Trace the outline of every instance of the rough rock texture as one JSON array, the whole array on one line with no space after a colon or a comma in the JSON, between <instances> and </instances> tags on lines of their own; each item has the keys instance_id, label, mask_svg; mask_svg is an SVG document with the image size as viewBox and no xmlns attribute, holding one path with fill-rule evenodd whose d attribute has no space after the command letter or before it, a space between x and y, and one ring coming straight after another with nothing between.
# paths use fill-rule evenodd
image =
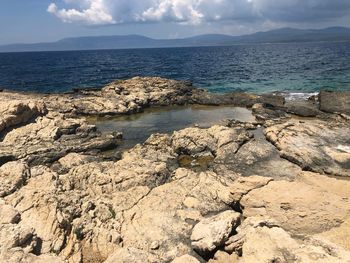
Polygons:
<instances>
[{"instance_id":1,"label":"rough rock texture","mask_svg":"<svg viewBox=\"0 0 350 263\"><path fill-rule=\"evenodd\" d=\"M112 255L108 257L108 259L103 263L131 263L129 262L138 263L153 262L155 263L160 261L153 255L144 251L135 248L129 247L127 248L120 248L116 249ZM188 262L191 263L191 261Z\"/></svg>"},{"instance_id":2,"label":"rough rock texture","mask_svg":"<svg viewBox=\"0 0 350 263\"><path fill-rule=\"evenodd\" d=\"M251 94L237 92L223 95L210 93L202 89L195 88L189 81L179 81L155 77L136 77L131 79L114 81L102 88L81 90L77 89L75 93L67 94L51 94L47 95L14 93L5 91L1 93L1 97L8 101L15 100L35 102L43 100L49 110L66 114L71 116L84 115L96 115L103 116L123 114L129 114L142 111L145 108L152 106L162 106L192 104L215 105L222 105L226 104L245 107L250 107L256 103L262 103L270 105L279 105L284 101L283 97L271 95L259 96Z\"/></svg>"},{"instance_id":3,"label":"rough rock texture","mask_svg":"<svg viewBox=\"0 0 350 263\"><path fill-rule=\"evenodd\" d=\"M288 101L285 105L287 112L297 115L305 117L315 117L318 115L322 114L322 113L318 108L318 106L316 102L310 101Z\"/></svg>"},{"instance_id":4,"label":"rough rock texture","mask_svg":"<svg viewBox=\"0 0 350 263\"><path fill-rule=\"evenodd\" d=\"M0 156L0 262L51 262L55 263L150 262L213 262L350 262L349 248L350 216L349 198L350 181L327 177L331 175L349 176L349 120L346 115L322 113L313 118L292 117L290 108L280 96L257 96L244 94L214 95L194 88L188 83L155 78L135 78L130 80L114 82L101 90L79 91L75 94L59 95L22 94L4 92L0 94L2 101ZM251 105L258 118L258 123L229 122L227 127L217 125L206 129L189 128L166 135L154 134L144 143L122 153L118 160L103 157L100 151L115 147L121 135L117 133L101 134L81 116L90 114L109 115L136 112L153 105L197 103L219 104L224 102ZM302 116L310 115L309 109L298 108L292 111ZM260 125L267 129L262 132Z\"/></svg>"},{"instance_id":5,"label":"rough rock texture","mask_svg":"<svg viewBox=\"0 0 350 263\"><path fill-rule=\"evenodd\" d=\"M226 242L228 238L231 234L236 225L238 225L240 221L240 213L232 211L226 211L217 215L201 220L193 229L191 236L192 245L195 250L201 253L205 254L213 251L218 247L222 246Z\"/></svg>"},{"instance_id":6,"label":"rough rock texture","mask_svg":"<svg viewBox=\"0 0 350 263\"><path fill-rule=\"evenodd\" d=\"M20 100L5 100L7 99L1 101L0 106L0 133L5 130L13 127L20 124L25 123L40 115L44 114L46 111L44 104L40 101Z\"/></svg>"},{"instance_id":7,"label":"rough rock texture","mask_svg":"<svg viewBox=\"0 0 350 263\"><path fill-rule=\"evenodd\" d=\"M346 190L350 188L350 181L342 181L309 172L304 172L298 176L296 181L292 182L280 181L271 182L265 187L251 191L251 192L242 198L241 203L244 208L244 214L246 217L255 216L268 216L275 219L280 226L294 234L314 234L321 233L340 226L349 219L350 213L350 207L348 201L350 197L350 193Z\"/></svg>"},{"instance_id":8,"label":"rough rock texture","mask_svg":"<svg viewBox=\"0 0 350 263\"><path fill-rule=\"evenodd\" d=\"M255 134L251 134L246 129L239 127L230 128L221 126L214 126L208 129L192 128L185 129L175 133L172 137L172 143L175 152L181 156L180 164L185 167L190 168L203 167L206 169L210 168L219 173L239 173L244 176L249 176L258 174L276 178L287 178L291 179L301 171L300 167L281 158L277 149L263 138L259 131Z\"/></svg>"},{"instance_id":9,"label":"rough rock texture","mask_svg":"<svg viewBox=\"0 0 350 263\"><path fill-rule=\"evenodd\" d=\"M25 184L27 180L30 177L30 173L28 168L25 163L21 162L9 162L0 167L0 178L1 182L0 187L0 197L4 197L14 192Z\"/></svg>"},{"instance_id":10,"label":"rough rock texture","mask_svg":"<svg viewBox=\"0 0 350 263\"><path fill-rule=\"evenodd\" d=\"M173 263L200 263L197 259L192 256L188 255L183 255L183 256L175 258L172 262Z\"/></svg>"},{"instance_id":11,"label":"rough rock texture","mask_svg":"<svg viewBox=\"0 0 350 263\"><path fill-rule=\"evenodd\" d=\"M350 92L335 92L321 91L319 95L320 107L321 110L326 112L333 113L343 113L350 114Z\"/></svg>"},{"instance_id":12,"label":"rough rock texture","mask_svg":"<svg viewBox=\"0 0 350 263\"><path fill-rule=\"evenodd\" d=\"M205 217L226 210L230 210L241 196L232 193L230 187L237 175L232 173L220 175L212 172L198 173L178 167L176 151L179 145L170 136L154 135L144 145L140 145L125 153L119 162L84 162L84 156L68 155L58 161L68 170L62 169L63 174L58 174L46 166L37 166L30 168L30 175L25 184L6 198L6 202L11 205L20 215L21 220L17 223L18 227L31 227L33 236L38 238L41 247L34 246L31 251L38 250L37 254L48 255L51 251L70 262L102 262L112 255L122 244L126 260L136 254L140 257L150 254L160 262L167 261L192 251L190 240L193 226ZM140 253L134 253L132 248L138 249ZM220 132L228 132L223 127Z\"/></svg>"},{"instance_id":13,"label":"rough rock texture","mask_svg":"<svg viewBox=\"0 0 350 263\"><path fill-rule=\"evenodd\" d=\"M213 259L211 259L207 262L212 263L233 263L238 262L238 255L233 253L234 254L229 254L223 251L217 251L214 256Z\"/></svg>"},{"instance_id":14,"label":"rough rock texture","mask_svg":"<svg viewBox=\"0 0 350 263\"><path fill-rule=\"evenodd\" d=\"M244 221L242 225L237 229L238 233L233 243L231 244L232 248L237 249L242 256L238 258L235 262L251 263L258 262L301 262L305 263L310 262L348 262L350 259L350 253L339 247L324 240L310 237L303 239L305 240L295 239L282 228L269 219L251 217Z\"/></svg>"},{"instance_id":15,"label":"rough rock texture","mask_svg":"<svg viewBox=\"0 0 350 263\"><path fill-rule=\"evenodd\" d=\"M236 154L230 154L225 160L225 167L232 171L239 173L244 176L249 176L258 174L264 176L272 177L276 179L293 179L295 175L301 171L300 167L286 160L281 158L279 152L271 143L267 142L265 138L253 138L239 149Z\"/></svg>"},{"instance_id":16,"label":"rough rock texture","mask_svg":"<svg viewBox=\"0 0 350 263\"><path fill-rule=\"evenodd\" d=\"M3 155L0 159L7 160L16 160L20 159L26 161L31 164L39 164L50 163L56 160L70 152L86 152L107 149L116 146L120 137L120 134L109 134L101 135L100 132L97 132L95 126L87 124L86 120L82 119L73 119L64 117L62 114L50 113L45 116L37 118L33 123L27 124L11 131L6 134L0 144L0 151Z\"/></svg>"},{"instance_id":17,"label":"rough rock texture","mask_svg":"<svg viewBox=\"0 0 350 263\"><path fill-rule=\"evenodd\" d=\"M300 121L296 120L292 120L284 123L271 126L265 130L266 138L279 148L281 156L297 164L306 170L310 170L321 173L325 173L340 176L350 176L350 122L346 121L335 121L329 118L327 121L319 120Z\"/></svg>"},{"instance_id":18,"label":"rough rock texture","mask_svg":"<svg viewBox=\"0 0 350 263\"><path fill-rule=\"evenodd\" d=\"M267 106L262 103L257 103L252 106L252 111L255 116L257 120L263 123L268 120L284 119L289 117L289 116L286 112L285 108L277 107L278 108L271 106Z\"/></svg>"}]
</instances>

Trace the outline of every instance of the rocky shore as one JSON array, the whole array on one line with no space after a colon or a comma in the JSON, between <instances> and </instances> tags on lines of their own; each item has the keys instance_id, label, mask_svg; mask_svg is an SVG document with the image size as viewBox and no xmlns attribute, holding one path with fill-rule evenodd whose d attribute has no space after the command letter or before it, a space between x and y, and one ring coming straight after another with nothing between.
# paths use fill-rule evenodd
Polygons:
<instances>
[{"instance_id":1,"label":"rocky shore","mask_svg":"<svg viewBox=\"0 0 350 263\"><path fill-rule=\"evenodd\" d=\"M89 90L76 90L70 94L31 94L0 91L0 262L61 263L103 262L107 263L148 262L196 263L201 262L219 263L282 262L350 262L350 93L323 92L308 100L286 101L281 94L256 95L241 93L218 95L193 87L191 83L157 78L134 78L114 82L101 89ZM140 112L149 107L189 104L214 105L230 105L250 108L257 121L249 123L229 120L208 128L191 127L168 134L153 134L147 141L117 155L105 155L106 151L117 150L123 135L118 132L101 132L86 119L93 116L112 116Z\"/></svg>"}]
</instances>

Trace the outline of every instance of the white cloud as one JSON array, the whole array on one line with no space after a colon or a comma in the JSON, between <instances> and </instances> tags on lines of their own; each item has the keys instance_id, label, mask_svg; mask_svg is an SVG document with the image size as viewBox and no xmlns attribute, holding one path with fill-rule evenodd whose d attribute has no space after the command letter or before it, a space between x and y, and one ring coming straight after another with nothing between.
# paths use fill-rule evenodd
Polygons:
<instances>
[{"instance_id":1,"label":"white cloud","mask_svg":"<svg viewBox=\"0 0 350 263\"><path fill-rule=\"evenodd\" d=\"M250 0L141 0L65 0L67 5L75 5L79 6L68 9L65 8L59 9L55 3L50 4L47 11L55 15L65 22L81 22L94 25L103 24L109 24L135 22L149 22L168 21L189 24L198 24L204 21L214 21L228 19L234 20L253 16Z\"/></svg>"},{"instance_id":2,"label":"white cloud","mask_svg":"<svg viewBox=\"0 0 350 263\"><path fill-rule=\"evenodd\" d=\"M92 25L111 24L116 23L111 14L109 13L110 11L104 0L84 0L80 1L76 0L66 0L67 3L72 3L76 2L82 6L88 5L87 7L80 10L72 8L73 9L59 9L55 3L50 4L47 10L50 13L54 14L58 17L65 22L81 22Z\"/></svg>"},{"instance_id":3,"label":"white cloud","mask_svg":"<svg viewBox=\"0 0 350 263\"><path fill-rule=\"evenodd\" d=\"M228 21L252 22L257 20L268 21L272 21L301 22L309 20L315 20L334 19L348 14L350 10L350 0L274 0L64 0L65 5L69 7L59 9L55 3L50 4L47 11L55 15L65 22L78 22L93 25L118 24L136 22L156 22L163 21L180 23L185 24L199 24L203 22Z\"/></svg>"}]
</instances>

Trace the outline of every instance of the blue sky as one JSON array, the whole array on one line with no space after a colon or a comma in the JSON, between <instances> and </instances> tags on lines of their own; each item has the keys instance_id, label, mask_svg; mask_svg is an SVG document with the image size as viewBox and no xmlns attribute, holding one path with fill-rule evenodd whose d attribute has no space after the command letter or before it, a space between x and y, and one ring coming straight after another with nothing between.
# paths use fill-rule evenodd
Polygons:
<instances>
[{"instance_id":1,"label":"blue sky","mask_svg":"<svg viewBox=\"0 0 350 263\"><path fill-rule=\"evenodd\" d=\"M166 38L183 37L207 33L221 33L235 35L250 33L282 27L313 28L319 28L331 26L350 26L350 0L345 0L0 0L0 44L54 41L66 37L94 35L139 34L157 38Z\"/></svg>"}]
</instances>

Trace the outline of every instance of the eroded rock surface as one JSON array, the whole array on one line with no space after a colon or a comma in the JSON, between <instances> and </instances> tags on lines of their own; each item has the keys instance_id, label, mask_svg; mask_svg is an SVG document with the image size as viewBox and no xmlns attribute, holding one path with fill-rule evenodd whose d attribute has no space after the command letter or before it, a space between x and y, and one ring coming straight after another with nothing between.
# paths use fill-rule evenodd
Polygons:
<instances>
[{"instance_id":1,"label":"eroded rock surface","mask_svg":"<svg viewBox=\"0 0 350 263\"><path fill-rule=\"evenodd\" d=\"M321 110L326 112L335 113L343 113L350 114L350 92L335 92L321 91L319 95L320 107Z\"/></svg>"},{"instance_id":2,"label":"eroded rock surface","mask_svg":"<svg viewBox=\"0 0 350 263\"><path fill-rule=\"evenodd\" d=\"M238 233L236 239L230 244L232 248L237 250L241 256L232 262L242 262L246 263L261 262L301 262L305 263L310 262L348 262L350 259L350 253L342 248L325 240L309 237L302 239L294 239L289 233L269 219L251 217L244 221L242 225L237 229Z\"/></svg>"},{"instance_id":3,"label":"eroded rock surface","mask_svg":"<svg viewBox=\"0 0 350 263\"><path fill-rule=\"evenodd\" d=\"M193 229L191 236L192 245L194 249L204 254L209 253L213 251L218 247L222 246L228 239L232 232L240 222L240 213L232 211L226 211L212 217L201 220Z\"/></svg>"},{"instance_id":4,"label":"eroded rock surface","mask_svg":"<svg viewBox=\"0 0 350 263\"><path fill-rule=\"evenodd\" d=\"M350 262L349 245L350 221L349 193L350 181L326 176L349 176L350 160L349 123L345 115L320 113L313 102L304 108L293 108L279 96L236 94L217 96L194 88L188 83L155 78L135 78L130 80L114 82L102 89L89 91L83 90L75 94L42 96L33 94L2 93L0 129L2 137L0 144L0 262L58 262L78 263L103 262L187 262L191 263L206 262L217 263L236 262ZM117 161L101 157L100 151L115 147L121 135L117 133L102 134L81 115L111 115L137 112L148 106L188 103L220 104L225 103L250 105L258 118L257 123L244 123L230 122L228 126L217 125L206 129L189 128L166 135L154 134L144 143L124 152ZM305 116L318 116L313 118L294 118L287 112ZM261 131L260 125L264 125L265 131Z\"/></svg>"},{"instance_id":5,"label":"eroded rock surface","mask_svg":"<svg viewBox=\"0 0 350 263\"><path fill-rule=\"evenodd\" d=\"M14 100L10 99L10 100L3 99L0 104L0 133L5 130L13 127L20 124L25 123L40 115L45 114L46 110L44 103L42 101L20 100Z\"/></svg>"},{"instance_id":6,"label":"eroded rock surface","mask_svg":"<svg viewBox=\"0 0 350 263\"><path fill-rule=\"evenodd\" d=\"M32 123L24 125L9 132L4 135L3 139L0 143L0 151L2 155L0 159L7 160L24 160L31 164L40 164L51 163L71 152L83 152L96 151L111 148L116 146L120 137L117 133L102 135L96 130L95 126L89 124L83 119L77 119L67 118L61 114L55 113L50 113L45 116L39 117Z\"/></svg>"},{"instance_id":7,"label":"eroded rock surface","mask_svg":"<svg viewBox=\"0 0 350 263\"><path fill-rule=\"evenodd\" d=\"M338 180L317 174L308 172L300 173L295 182L277 181L271 182L265 187L258 189L252 191L243 198L241 203L244 207L244 212L245 216L268 216L277 220L278 224L287 230L295 234L303 233L304 234L312 234L321 233L333 228L338 227L347 220L350 215L350 208L348 202L350 194L344 190L350 188L350 181L344 181Z\"/></svg>"},{"instance_id":8,"label":"eroded rock surface","mask_svg":"<svg viewBox=\"0 0 350 263\"><path fill-rule=\"evenodd\" d=\"M282 156L283 157L297 164L306 170L311 170L316 172L330 174L340 176L350 176L350 122L346 121L336 121L331 119L325 120L314 119L306 121L292 120L284 123L271 126L265 130L266 137L279 149Z\"/></svg>"}]
</instances>

